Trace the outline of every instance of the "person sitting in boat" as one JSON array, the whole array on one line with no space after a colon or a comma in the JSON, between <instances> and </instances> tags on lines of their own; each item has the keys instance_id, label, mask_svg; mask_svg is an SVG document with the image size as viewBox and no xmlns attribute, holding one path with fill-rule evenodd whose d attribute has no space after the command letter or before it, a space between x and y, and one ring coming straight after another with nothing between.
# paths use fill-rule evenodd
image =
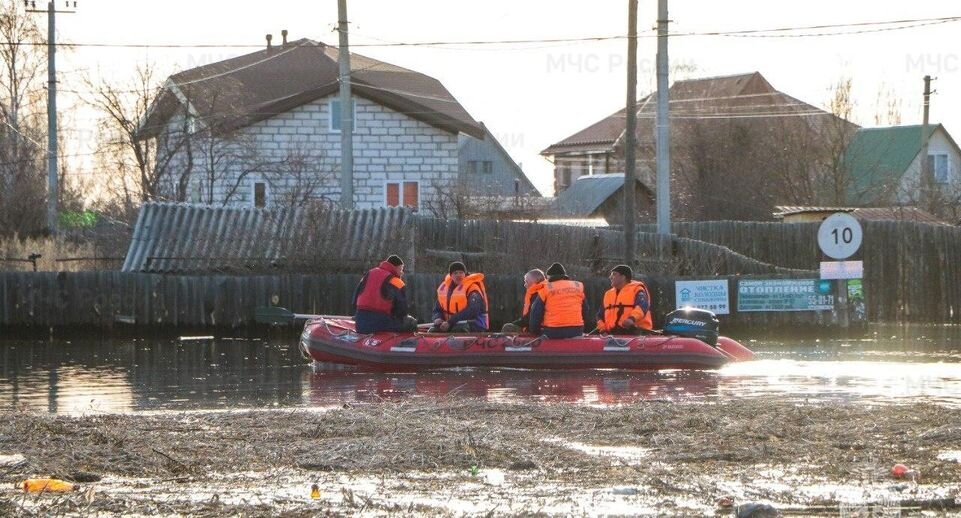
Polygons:
<instances>
[{"instance_id":1,"label":"person sitting in boat","mask_svg":"<svg viewBox=\"0 0 961 518\"><path fill-rule=\"evenodd\" d=\"M366 273L356 288L353 301L356 310L354 318L356 332L365 334L386 331L415 331L417 326L416 319L408 314L408 306L405 285L402 279L404 271L404 262L396 255L390 255L387 259Z\"/></svg>"},{"instance_id":2,"label":"person sitting in boat","mask_svg":"<svg viewBox=\"0 0 961 518\"><path fill-rule=\"evenodd\" d=\"M604 294L603 303L597 314L597 330L602 333L636 335L653 329L653 324L651 312L651 298L646 285L640 281L633 280L633 270L627 265L616 265L609 274L611 288Z\"/></svg>"},{"instance_id":3,"label":"person sitting in boat","mask_svg":"<svg viewBox=\"0 0 961 518\"><path fill-rule=\"evenodd\" d=\"M462 262L456 261L449 265L449 273L437 289L437 299L432 313L433 325L427 332L482 332L487 330L489 325L488 302L483 273L468 274L466 267Z\"/></svg>"},{"instance_id":4,"label":"person sitting in boat","mask_svg":"<svg viewBox=\"0 0 961 518\"><path fill-rule=\"evenodd\" d=\"M585 321L588 321L588 306L584 292L584 288L581 282L571 280L566 274L565 268L559 263L553 263L547 270L547 281L538 293L531 306L529 331L534 334L543 334L549 338L569 338L582 336Z\"/></svg>"},{"instance_id":5,"label":"person sitting in boat","mask_svg":"<svg viewBox=\"0 0 961 518\"><path fill-rule=\"evenodd\" d=\"M524 297L523 312L521 317L515 321L504 324L502 328L502 333L518 333L528 330L531 303L538 296L538 292L542 289L546 281L545 273L539 269L532 269L524 275L523 282L526 291Z\"/></svg>"}]
</instances>

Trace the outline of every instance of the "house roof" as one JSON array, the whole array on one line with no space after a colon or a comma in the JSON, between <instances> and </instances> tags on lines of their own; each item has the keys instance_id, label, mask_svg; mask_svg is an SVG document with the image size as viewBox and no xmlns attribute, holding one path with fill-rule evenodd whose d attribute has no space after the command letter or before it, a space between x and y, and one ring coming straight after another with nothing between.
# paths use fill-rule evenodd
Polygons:
<instances>
[{"instance_id":1,"label":"house roof","mask_svg":"<svg viewBox=\"0 0 961 518\"><path fill-rule=\"evenodd\" d=\"M625 175L621 173L584 176L579 177L574 183L555 198L554 214L558 216L586 218L594 216L596 211L615 193L623 187ZM649 191L640 180L635 180L641 187Z\"/></svg>"},{"instance_id":2,"label":"house roof","mask_svg":"<svg viewBox=\"0 0 961 518\"><path fill-rule=\"evenodd\" d=\"M153 136L159 133L167 119L188 100L194 116L226 130L242 127L287 111L338 91L338 49L309 39L301 39L271 50L266 49L218 62L186 70L169 77L163 91L158 97L141 127L140 138ZM462 132L483 140L485 131L438 80L423 74L351 52L351 94L366 98L413 118L453 133Z\"/></svg>"},{"instance_id":3,"label":"house roof","mask_svg":"<svg viewBox=\"0 0 961 518\"><path fill-rule=\"evenodd\" d=\"M737 117L748 119L789 115L793 116L810 115L809 119L831 114L776 90L759 72L676 81L669 90L671 120L690 119L717 119ZM562 153L580 153L612 150L623 137L626 126L626 110L623 109L542 150L541 155L552 155ZM648 142L653 143L653 125L643 122L653 120L656 109L656 93L651 93L638 101L638 119L637 134L639 143Z\"/></svg>"},{"instance_id":4,"label":"house roof","mask_svg":"<svg viewBox=\"0 0 961 518\"><path fill-rule=\"evenodd\" d=\"M822 213L825 217L836 212L845 212L862 221L880 221L889 220L908 221L939 224L946 224L933 215L917 207L909 206L875 207L827 207L805 206L776 206L773 216L778 219L782 219L786 216L799 214Z\"/></svg>"},{"instance_id":5,"label":"house roof","mask_svg":"<svg viewBox=\"0 0 961 518\"><path fill-rule=\"evenodd\" d=\"M862 128L854 134L844 153L843 162L850 178L848 199L853 202L868 200L888 189L899 184L901 178L921 151L922 145L922 125L907 125L877 128ZM957 150L957 145L941 124L930 124L923 140L927 141L937 130L941 129Z\"/></svg>"}]
</instances>

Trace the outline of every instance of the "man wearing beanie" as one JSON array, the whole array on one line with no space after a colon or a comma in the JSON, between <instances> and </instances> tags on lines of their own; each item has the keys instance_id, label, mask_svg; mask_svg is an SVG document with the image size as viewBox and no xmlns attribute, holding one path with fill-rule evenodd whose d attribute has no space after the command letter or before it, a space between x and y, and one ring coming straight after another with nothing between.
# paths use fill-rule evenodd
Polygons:
<instances>
[{"instance_id":1,"label":"man wearing beanie","mask_svg":"<svg viewBox=\"0 0 961 518\"><path fill-rule=\"evenodd\" d=\"M353 304L356 309L354 317L356 332L365 334L383 331L416 331L416 319L407 314L408 308L405 284L402 279L404 271L404 262L396 255L390 255L387 259L367 272L362 278L355 291Z\"/></svg>"},{"instance_id":2,"label":"man wearing beanie","mask_svg":"<svg viewBox=\"0 0 961 518\"><path fill-rule=\"evenodd\" d=\"M489 328L488 305L486 290L483 281L485 276L481 273L468 274L466 267L461 261L454 261L449 266L449 273L438 287L437 292L437 298L432 315L433 325L427 332L480 332L485 331Z\"/></svg>"},{"instance_id":3,"label":"man wearing beanie","mask_svg":"<svg viewBox=\"0 0 961 518\"><path fill-rule=\"evenodd\" d=\"M647 286L642 282L633 280L633 270L627 265L617 265L611 271L609 276L612 287L605 293L602 305L597 314L597 328L599 332L613 334L627 334L636 335L645 330L651 330L653 326L651 311L651 299Z\"/></svg>"},{"instance_id":4,"label":"man wearing beanie","mask_svg":"<svg viewBox=\"0 0 961 518\"><path fill-rule=\"evenodd\" d=\"M535 334L543 334L549 338L569 338L581 336L583 332L584 324L588 319L588 309L583 284L569 279L563 266L559 263L553 263L546 271L547 281L541 289L531 305L529 330Z\"/></svg>"}]
</instances>

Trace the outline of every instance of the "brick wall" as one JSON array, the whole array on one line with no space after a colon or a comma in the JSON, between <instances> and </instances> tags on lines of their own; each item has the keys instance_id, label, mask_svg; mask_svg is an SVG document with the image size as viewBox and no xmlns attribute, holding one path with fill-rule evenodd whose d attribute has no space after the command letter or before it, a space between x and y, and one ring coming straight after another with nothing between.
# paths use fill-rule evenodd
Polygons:
<instances>
[{"instance_id":1,"label":"brick wall","mask_svg":"<svg viewBox=\"0 0 961 518\"><path fill-rule=\"evenodd\" d=\"M227 206L251 206L253 202L253 182L268 183L268 203L274 205L308 189L314 198L322 197L335 201L339 200L340 132L330 130L330 101L337 96L330 96L304 105L241 129L233 139L199 140L193 147L193 167L187 201L208 202L211 198L207 173L213 171L215 177L212 202L219 205L228 199ZM356 108L354 139L354 193L356 208L385 207L385 186L387 182L419 182L421 210L428 205L436 189L455 184L458 168L458 149L457 136L360 97L354 97ZM176 180L172 176L163 188L168 195L176 191ZM177 158L178 172L184 168L185 158L182 149Z\"/></svg>"}]
</instances>

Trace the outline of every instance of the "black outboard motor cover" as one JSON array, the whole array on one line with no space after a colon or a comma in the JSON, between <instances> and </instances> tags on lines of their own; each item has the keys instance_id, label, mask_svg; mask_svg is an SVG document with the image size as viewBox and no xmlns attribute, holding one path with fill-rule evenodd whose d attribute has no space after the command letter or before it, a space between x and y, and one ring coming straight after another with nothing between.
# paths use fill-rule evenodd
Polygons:
<instances>
[{"instance_id":1,"label":"black outboard motor cover","mask_svg":"<svg viewBox=\"0 0 961 518\"><path fill-rule=\"evenodd\" d=\"M665 318L664 333L686 337L696 338L712 346L716 346L719 333L719 322L713 312L696 308L683 308L670 312Z\"/></svg>"}]
</instances>

